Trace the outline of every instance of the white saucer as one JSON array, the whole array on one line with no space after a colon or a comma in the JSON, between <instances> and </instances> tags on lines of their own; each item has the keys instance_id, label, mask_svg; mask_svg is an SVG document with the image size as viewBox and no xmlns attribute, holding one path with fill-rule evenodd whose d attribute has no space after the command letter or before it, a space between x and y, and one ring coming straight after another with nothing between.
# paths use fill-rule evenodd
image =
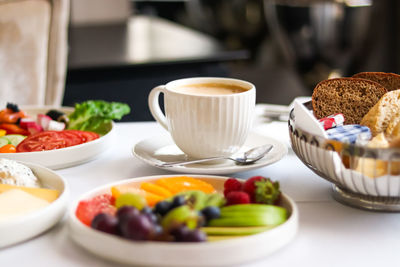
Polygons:
<instances>
[{"instance_id":1,"label":"white saucer","mask_svg":"<svg viewBox=\"0 0 400 267\"><path fill-rule=\"evenodd\" d=\"M171 171L185 173L212 174L228 174L240 172L258 168L269 165L278 161L287 154L287 148L284 144L277 140L254 133L250 133L250 134L244 145L238 153L245 151L251 148L267 144L272 144L273 148L265 157L250 165L236 165L232 160L222 160L217 163L205 163L191 164L182 166L166 167L162 167L158 165L167 162L180 161L189 160L188 156L181 151L174 143L172 139L169 135L163 135L143 140L136 144L133 148L133 154L138 158L146 163L159 168Z\"/></svg>"}]
</instances>

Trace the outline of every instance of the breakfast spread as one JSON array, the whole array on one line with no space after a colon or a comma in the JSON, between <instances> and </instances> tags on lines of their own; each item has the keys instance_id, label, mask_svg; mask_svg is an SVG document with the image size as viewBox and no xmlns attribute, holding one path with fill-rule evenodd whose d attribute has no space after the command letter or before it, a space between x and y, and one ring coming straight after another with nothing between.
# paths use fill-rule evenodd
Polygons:
<instances>
[{"instance_id":1,"label":"breakfast spread","mask_svg":"<svg viewBox=\"0 0 400 267\"><path fill-rule=\"evenodd\" d=\"M41 184L30 168L20 163L6 159L0 159L0 221L13 218L24 215L43 208L47 206L52 202L56 200L60 194L58 190L43 188Z\"/></svg>"},{"instance_id":2,"label":"breakfast spread","mask_svg":"<svg viewBox=\"0 0 400 267\"><path fill-rule=\"evenodd\" d=\"M320 82L315 88L312 97L313 112L316 117L324 122L326 119L331 117L338 113L344 115L344 126L338 126L333 123L333 127L324 127L329 139L334 140L344 143L348 143L361 145L365 145L370 148L381 148L398 147L400 140L400 106L399 102L400 94L400 75L391 73L373 72L355 74L352 78L345 78L331 79ZM400 169L399 162L394 160L390 162L373 158L355 157L350 161L345 163L345 165L369 177L379 177L388 174L396 175L400 174Z\"/></svg>"},{"instance_id":3,"label":"breakfast spread","mask_svg":"<svg viewBox=\"0 0 400 267\"><path fill-rule=\"evenodd\" d=\"M99 138L110 130L110 121L116 119L120 119L131 111L129 106L125 104L116 102L108 102L97 100L91 100L76 104L74 111L68 115L58 110L53 109L46 112L46 114L38 114L36 118L30 117L27 113L23 111L15 104L8 103L6 108L0 111L0 153L12 153L53 150L82 144Z\"/></svg>"},{"instance_id":4,"label":"breakfast spread","mask_svg":"<svg viewBox=\"0 0 400 267\"><path fill-rule=\"evenodd\" d=\"M119 185L111 187L109 191L79 202L75 212L76 217L84 224L94 229L135 241L194 242L214 241L223 240L240 236L255 234L265 231L285 222L288 217L288 211L280 205L281 194L278 183L261 176L252 177L243 182L234 178L225 179L223 192L219 192L209 183L202 179L184 176L161 178L146 182Z\"/></svg>"}]
</instances>

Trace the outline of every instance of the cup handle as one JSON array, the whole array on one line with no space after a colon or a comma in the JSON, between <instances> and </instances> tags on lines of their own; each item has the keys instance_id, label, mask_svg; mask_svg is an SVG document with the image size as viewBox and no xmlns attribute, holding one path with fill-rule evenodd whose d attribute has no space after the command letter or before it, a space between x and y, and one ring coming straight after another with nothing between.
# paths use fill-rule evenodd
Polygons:
<instances>
[{"instance_id":1,"label":"cup handle","mask_svg":"<svg viewBox=\"0 0 400 267\"><path fill-rule=\"evenodd\" d=\"M165 85L161 85L152 89L149 95L148 99L148 103L150 111L155 120L163 127L168 131L167 121L165 116L162 111L159 104L159 97L160 93L166 94Z\"/></svg>"}]
</instances>

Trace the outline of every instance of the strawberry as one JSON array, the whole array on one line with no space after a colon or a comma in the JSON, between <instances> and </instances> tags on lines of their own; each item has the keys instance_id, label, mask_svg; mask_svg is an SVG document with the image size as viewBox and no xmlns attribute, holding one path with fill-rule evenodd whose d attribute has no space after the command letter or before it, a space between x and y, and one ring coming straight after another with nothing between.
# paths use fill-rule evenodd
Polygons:
<instances>
[{"instance_id":1,"label":"strawberry","mask_svg":"<svg viewBox=\"0 0 400 267\"><path fill-rule=\"evenodd\" d=\"M278 181L274 182L267 178L268 179L257 181L255 181L255 189L254 193L255 201L256 203L267 204L276 204L279 202L281 193L279 188L280 186Z\"/></svg>"},{"instance_id":2,"label":"strawberry","mask_svg":"<svg viewBox=\"0 0 400 267\"><path fill-rule=\"evenodd\" d=\"M232 191L228 193L226 197L227 202L226 205L245 204L246 204L250 203L250 199L249 195L245 192L241 191Z\"/></svg>"},{"instance_id":3,"label":"strawberry","mask_svg":"<svg viewBox=\"0 0 400 267\"><path fill-rule=\"evenodd\" d=\"M234 178L230 178L226 180L224 184L224 196L226 197L229 192L236 191L241 191L242 189L242 183L238 180Z\"/></svg>"},{"instance_id":4,"label":"strawberry","mask_svg":"<svg viewBox=\"0 0 400 267\"><path fill-rule=\"evenodd\" d=\"M262 176L254 176L248 179L247 179L243 185L243 191L247 193L249 195L252 202L255 202L255 191L256 187L255 182L259 181L263 181L267 179L266 178Z\"/></svg>"}]
</instances>

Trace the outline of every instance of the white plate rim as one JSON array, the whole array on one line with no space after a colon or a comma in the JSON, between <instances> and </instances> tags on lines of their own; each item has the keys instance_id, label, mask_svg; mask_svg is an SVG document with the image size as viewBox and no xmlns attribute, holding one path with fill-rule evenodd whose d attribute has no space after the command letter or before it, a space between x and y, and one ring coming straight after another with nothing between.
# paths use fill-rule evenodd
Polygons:
<instances>
[{"instance_id":1,"label":"white plate rim","mask_svg":"<svg viewBox=\"0 0 400 267\"><path fill-rule=\"evenodd\" d=\"M203 174L215 174L220 175L229 174L251 170L267 166L275 163L282 159L288 152L287 146L283 143L273 138L265 136L255 132L250 132L248 139L245 143L251 138L255 136L262 139L266 140L265 143L259 145L267 144L267 142L271 142L278 147L274 149L279 149L279 153L276 158L268 161L264 158L250 165L230 165L232 166L205 165L201 166L200 164L195 164L196 168L190 165L167 167L163 167L156 164L160 162L154 161L143 156L143 153L140 152L138 148L145 143L151 142L153 140L157 140L164 139L167 144L168 141L168 145L174 145L171 137L167 135L159 135L144 139L136 143L131 150L133 155L137 158L146 163L154 167L169 171L182 173ZM272 150L271 154L275 152Z\"/></svg>"},{"instance_id":2,"label":"white plate rim","mask_svg":"<svg viewBox=\"0 0 400 267\"><path fill-rule=\"evenodd\" d=\"M161 175L145 176L126 179L100 186L83 194L73 202L68 212L68 223L69 233L75 243L92 253L103 258L125 264L136 264L152 266L156 265L160 266L160 264L168 266L187 266L189 262L160 263L154 264L147 262L136 262L129 259L122 259L114 255L107 255L99 254L97 250L97 246L90 248L80 241L89 236L95 236L103 240L116 240L124 245L131 247L130 251L148 246L155 247L152 249L165 249L167 250L176 249L180 251L189 253L196 249L201 251L218 249L221 245L230 247L242 245L247 242L265 242L264 238L271 236L273 237L282 232L288 233L287 238L277 245L273 250L268 252L265 256L279 249L291 241L295 237L298 227L299 214L296 202L286 194L282 193L285 200L290 207L291 211L290 216L286 222L270 230L258 234L246 236L229 240L223 240L216 242L186 243L150 242L135 242L131 241L95 230L85 225L76 218L75 211L80 201L88 199L93 196L101 194L113 186L124 184L133 181L147 181L162 178L181 176L187 176L195 178L205 178L226 180L231 177L211 175L172 174L170 175ZM223 263L219 260L214 261L203 262L199 265L194 261L189 263L193 266L206 266L229 265L237 264L257 259L251 258L237 262L233 262L228 259Z\"/></svg>"}]
</instances>

